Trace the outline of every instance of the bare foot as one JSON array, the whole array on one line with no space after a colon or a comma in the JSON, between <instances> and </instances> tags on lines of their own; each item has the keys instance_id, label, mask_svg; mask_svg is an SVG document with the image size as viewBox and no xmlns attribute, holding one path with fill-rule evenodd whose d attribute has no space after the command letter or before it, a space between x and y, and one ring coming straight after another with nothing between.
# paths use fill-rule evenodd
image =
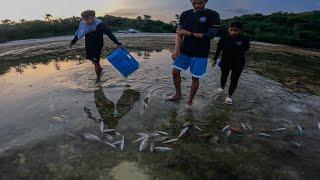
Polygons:
<instances>
[{"instance_id":1,"label":"bare foot","mask_svg":"<svg viewBox=\"0 0 320 180\"><path fill-rule=\"evenodd\" d=\"M174 96L170 96L166 98L166 101L177 101L181 100L182 96L181 98L181 95L172 95Z\"/></svg>"}]
</instances>

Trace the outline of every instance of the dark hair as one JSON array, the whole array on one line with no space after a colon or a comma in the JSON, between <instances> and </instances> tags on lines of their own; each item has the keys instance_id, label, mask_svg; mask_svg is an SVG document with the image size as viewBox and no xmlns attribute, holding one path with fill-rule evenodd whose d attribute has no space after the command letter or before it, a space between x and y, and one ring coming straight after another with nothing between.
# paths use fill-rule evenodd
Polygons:
<instances>
[{"instance_id":1,"label":"dark hair","mask_svg":"<svg viewBox=\"0 0 320 180\"><path fill-rule=\"evenodd\" d=\"M230 23L229 26L229 27L233 27L238 29L241 30L243 29L243 23L238 21L234 21Z\"/></svg>"},{"instance_id":2,"label":"dark hair","mask_svg":"<svg viewBox=\"0 0 320 180\"><path fill-rule=\"evenodd\" d=\"M87 11L83 11L81 14L81 17L85 19L87 19L91 17L95 17L95 11L93 10L85 10Z\"/></svg>"}]
</instances>

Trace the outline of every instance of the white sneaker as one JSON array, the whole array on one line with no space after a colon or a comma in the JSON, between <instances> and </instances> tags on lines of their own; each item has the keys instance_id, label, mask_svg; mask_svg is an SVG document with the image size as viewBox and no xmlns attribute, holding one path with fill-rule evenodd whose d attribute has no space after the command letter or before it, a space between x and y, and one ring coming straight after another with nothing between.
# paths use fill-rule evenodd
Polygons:
<instances>
[{"instance_id":1,"label":"white sneaker","mask_svg":"<svg viewBox=\"0 0 320 180\"><path fill-rule=\"evenodd\" d=\"M223 93L224 91L224 89L222 88L218 88L217 91L219 93Z\"/></svg>"},{"instance_id":2,"label":"white sneaker","mask_svg":"<svg viewBox=\"0 0 320 180\"><path fill-rule=\"evenodd\" d=\"M228 97L226 97L225 103L229 105L232 105L232 98Z\"/></svg>"}]
</instances>

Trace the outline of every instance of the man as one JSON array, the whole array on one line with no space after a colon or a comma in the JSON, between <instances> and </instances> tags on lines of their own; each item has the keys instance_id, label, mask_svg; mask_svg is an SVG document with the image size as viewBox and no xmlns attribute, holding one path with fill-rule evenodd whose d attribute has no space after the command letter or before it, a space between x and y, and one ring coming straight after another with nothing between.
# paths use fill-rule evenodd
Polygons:
<instances>
[{"instance_id":1,"label":"man","mask_svg":"<svg viewBox=\"0 0 320 180\"><path fill-rule=\"evenodd\" d=\"M206 70L210 48L210 41L216 36L220 22L220 18L218 13L212 10L204 8L209 0L191 0L192 5L193 9L183 12L180 17L180 21L176 36L175 49L172 55L172 59L174 60L172 73L175 90L175 94L166 100L172 101L176 101L180 100L182 96L181 89L181 78L180 74L182 70L187 70L189 67L192 77L192 81L190 93L189 98L187 102L187 108L191 107L199 86L199 79L205 77L206 73Z\"/></svg>"},{"instance_id":2,"label":"man","mask_svg":"<svg viewBox=\"0 0 320 180\"><path fill-rule=\"evenodd\" d=\"M91 10L87 10L83 12L82 11L81 16L83 20L80 22L79 27L73 40L72 40L70 44L70 48L80 39L84 37L85 37L85 47L87 58L87 59L91 60L95 67L95 71L97 76L96 83L99 83L102 70L100 63L100 58L102 50L103 44L103 34L105 34L119 47L123 46L101 20L97 19L95 15L95 11Z\"/></svg>"}]
</instances>

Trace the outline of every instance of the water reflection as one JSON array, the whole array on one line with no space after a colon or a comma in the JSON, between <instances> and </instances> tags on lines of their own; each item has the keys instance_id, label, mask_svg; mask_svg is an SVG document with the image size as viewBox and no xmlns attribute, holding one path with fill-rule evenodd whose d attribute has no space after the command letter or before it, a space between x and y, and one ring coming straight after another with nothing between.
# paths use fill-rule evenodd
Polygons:
<instances>
[{"instance_id":1,"label":"water reflection","mask_svg":"<svg viewBox=\"0 0 320 180\"><path fill-rule=\"evenodd\" d=\"M100 88L94 92L94 98L96 107L101 117L105 124L107 124L109 128L114 129L112 128L116 128L118 121L132 109L134 104L140 99L140 94L134 90L130 89L127 89L123 91L123 93L117 102L115 103L107 98L104 92L102 87L98 87Z\"/></svg>"}]
</instances>

